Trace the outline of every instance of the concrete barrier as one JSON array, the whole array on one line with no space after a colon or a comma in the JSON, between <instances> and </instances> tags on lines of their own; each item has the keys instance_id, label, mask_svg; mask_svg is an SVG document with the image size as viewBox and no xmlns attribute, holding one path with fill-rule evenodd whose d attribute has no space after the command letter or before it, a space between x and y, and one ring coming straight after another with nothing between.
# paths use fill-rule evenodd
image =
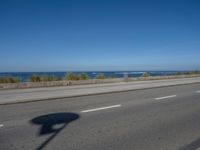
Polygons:
<instances>
[{"instance_id":1,"label":"concrete barrier","mask_svg":"<svg viewBox=\"0 0 200 150\"><path fill-rule=\"evenodd\" d=\"M141 81L150 80L155 80L170 79L185 78L200 77L200 75L180 75L178 76L154 76L146 77L130 78L126 78L126 80L123 79L125 78L120 78L102 79L94 79L84 80L70 81L66 80L58 81L40 82L30 82L12 83L0 84L0 91L1 89L5 89L30 88L46 87L63 86L68 86L77 85L94 84L110 83L123 82Z\"/></svg>"},{"instance_id":2,"label":"concrete barrier","mask_svg":"<svg viewBox=\"0 0 200 150\"><path fill-rule=\"evenodd\" d=\"M62 86L80 85L88 84L92 84L107 83L111 83L120 82L124 80L120 78L114 78L112 79L92 79L86 80L70 81L66 80L58 81L40 82L26 82L16 83L12 83L0 84L0 89L8 89L25 88L30 88L45 87Z\"/></svg>"}]
</instances>

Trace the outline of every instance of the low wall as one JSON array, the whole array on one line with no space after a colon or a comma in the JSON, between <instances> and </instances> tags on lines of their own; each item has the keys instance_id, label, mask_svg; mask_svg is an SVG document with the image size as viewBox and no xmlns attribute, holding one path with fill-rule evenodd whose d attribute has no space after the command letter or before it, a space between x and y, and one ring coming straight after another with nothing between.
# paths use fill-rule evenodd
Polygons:
<instances>
[{"instance_id":1,"label":"low wall","mask_svg":"<svg viewBox=\"0 0 200 150\"><path fill-rule=\"evenodd\" d=\"M16 83L12 83L0 84L0 89L8 89L25 88L30 88L45 87L62 86L80 85L89 84L93 84L106 83L110 83L121 82L124 80L121 78L115 78L111 79L92 79L86 80L70 81L64 80L60 81L56 81L42 82L28 82Z\"/></svg>"},{"instance_id":2,"label":"low wall","mask_svg":"<svg viewBox=\"0 0 200 150\"><path fill-rule=\"evenodd\" d=\"M16 83L12 83L0 84L0 91L1 89L5 89L30 88L45 87L62 86L80 85L89 84L93 84L108 83L125 82L137 81L154 80L171 79L181 78L185 78L200 77L200 75L177 75L175 76L157 76L151 77L153 76L147 77L130 78L126 79L121 78L105 79L91 79L87 80L69 81L65 80L59 81L41 82L28 82Z\"/></svg>"}]
</instances>

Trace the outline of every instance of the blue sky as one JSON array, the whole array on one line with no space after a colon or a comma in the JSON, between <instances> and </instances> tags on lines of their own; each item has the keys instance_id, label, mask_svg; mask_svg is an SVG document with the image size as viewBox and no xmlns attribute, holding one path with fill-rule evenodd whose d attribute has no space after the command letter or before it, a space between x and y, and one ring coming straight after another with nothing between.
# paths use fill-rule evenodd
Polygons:
<instances>
[{"instance_id":1,"label":"blue sky","mask_svg":"<svg viewBox=\"0 0 200 150\"><path fill-rule=\"evenodd\" d=\"M191 70L200 69L200 0L141 0L135 1L119 0L12 0L0 0L0 72L9 71L68 71L113 70Z\"/></svg>"}]
</instances>

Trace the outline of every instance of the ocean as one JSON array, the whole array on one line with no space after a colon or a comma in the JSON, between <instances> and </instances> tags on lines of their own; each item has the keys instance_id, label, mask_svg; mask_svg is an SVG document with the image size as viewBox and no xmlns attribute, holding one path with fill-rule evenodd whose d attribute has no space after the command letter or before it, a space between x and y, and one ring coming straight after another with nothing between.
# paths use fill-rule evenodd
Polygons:
<instances>
[{"instance_id":1,"label":"ocean","mask_svg":"<svg viewBox=\"0 0 200 150\"><path fill-rule=\"evenodd\" d=\"M112 76L114 78L121 78L123 77L125 73L130 77L139 77L146 72L150 74L152 76L159 76L172 75L177 72L181 72L179 71L87 71L83 73L86 73L90 79L92 79L97 75L101 73L104 74L105 77L109 77ZM0 77L16 77L20 79L20 81L24 82L28 81L29 77L33 75L50 76L56 76L62 78L64 77L67 72L0 72ZM75 74L79 74L84 72L72 72Z\"/></svg>"}]
</instances>

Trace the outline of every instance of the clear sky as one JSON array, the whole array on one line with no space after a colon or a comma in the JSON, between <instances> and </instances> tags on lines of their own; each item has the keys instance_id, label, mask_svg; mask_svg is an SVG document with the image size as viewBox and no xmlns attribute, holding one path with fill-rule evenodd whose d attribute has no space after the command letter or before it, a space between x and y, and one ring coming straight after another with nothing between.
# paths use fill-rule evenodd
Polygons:
<instances>
[{"instance_id":1,"label":"clear sky","mask_svg":"<svg viewBox=\"0 0 200 150\"><path fill-rule=\"evenodd\" d=\"M136 0L138 1L116 0L0 0L0 72L9 71L64 71L117 70L191 70L200 69L200 0Z\"/></svg>"}]
</instances>

